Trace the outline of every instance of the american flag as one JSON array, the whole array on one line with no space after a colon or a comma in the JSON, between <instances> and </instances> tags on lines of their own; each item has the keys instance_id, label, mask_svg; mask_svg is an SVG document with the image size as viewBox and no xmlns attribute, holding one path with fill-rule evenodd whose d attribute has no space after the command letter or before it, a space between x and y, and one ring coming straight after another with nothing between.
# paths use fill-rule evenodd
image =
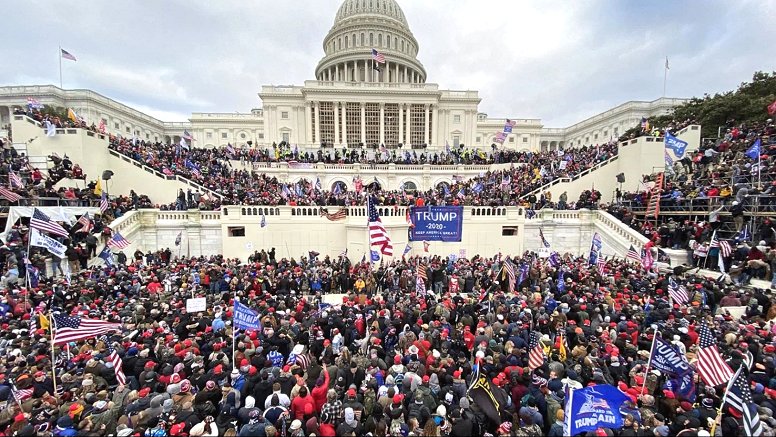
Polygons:
<instances>
[{"instance_id":1,"label":"american flag","mask_svg":"<svg viewBox=\"0 0 776 437\"><path fill-rule=\"evenodd\" d=\"M334 213L329 213L326 208L320 208L319 215L326 218L331 221L336 221L345 219L347 217L347 213L345 208L341 208Z\"/></svg>"},{"instance_id":2,"label":"american flag","mask_svg":"<svg viewBox=\"0 0 776 437\"><path fill-rule=\"evenodd\" d=\"M23 197L13 192L6 188L2 187L0 187L0 197L4 198L10 202L14 202L19 201Z\"/></svg>"},{"instance_id":3,"label":"american flag","mask_svg":"<svg viewBox=\"0 0 776 437\"><path fill-rule=\"evenodd\" d=\"M32 397L34 391L34 387L24 388L26 389L20 389L16 388L15 384L12 384L12 390L14 398L18 402L16 403L21 403Z\"/></svg>"},{"instance_id":4,"label":"american flag","mask_svg":"<svg viewBox=\"0 0 776 437\"><path fill-rule=\"evenodd\" d=\"M367 199L368 221L370 246L380 246L380 251L383 255L392 256L393 252L393 248L389 234L383 225L372 198Z\"/></svg>"},{"instance_id":5,"label":"american flag","mask_svg":"<svg viewBox=\"0 0 776 437\"><path fill-rule=\"evenodd\" d=\"M105 244L109 247L114 247L118 249L124 249L128 247L131 243L122 236L119 232L115 232L111 239Z\"/></svg>"},{"instance_id":6,"label":"american flag","mask_svg":"<svg viewBox=\"0 0 776 437\"><path fill-rule=\"evenodd\" d=\"M428 278L425 264L418 264L417 269L417 277L422 279L426 282Z\"/></svg>"},{"instance_id":7,"label":"american flag","mask_svg":"<svg viewBox=\"0 0 776 437\"><path fill-rule=\"evenodd\" d=\"M716 234L716 231L714 231L709 247L711 248L718 247L720 252L724 258L729 257L732 253L732 248L728 241L719 239Z\"/></svg>"},{"instance_id":8,"label":"american flag","mask_svg":"<svg viewBox=\"0 0 776 437\"><path fill-rule=\"evenodd\" d=\"M757 411L757 406L754 402L749 385L748 378L742 366L736 373L734 378L730 382L727 389L726 403L742 413L742 422L744 430L743 435L750 436L760 436L764 432Z\"/></svg>"},{"instance_id":9,"label":"american flag","mask_svg":"<svg viewBox=\"0 0 776 437\"><path fill-rule=\"evenodd\" d=\"M626 255L626 259L628 259L641 263L642 261L640 254L638 252L633 245L630 245L630 246Z\"/></svg>"},{"instance_id":10,"label":"american flag","mask_svg":"<svg viewBox=\"0 0 776 437\"><path fill-rule=\"evenodd\" d=\"M235 150L233 146L229 143L228 143L225 149L227 153L231 156L232 156L235 154Z\"/></svg>"},{"instance_id":11,"label":"american flag","mask_svg":"<svg viewBox=\"0 0 776 437\"><path fill-rule=\"evenodd\" d=\"M92 227L92 223L88 212L86 213L80 217L76 224L80 224L81 226L78 230L77 232L85 232L87 233L91 231Z\"/></svg>"},{"instance_id":12,"label":"american flag","mask_svg":"<svg viewBox=\"0 0 776 437\"><path fill-rule=\"evenodd\" d=\"M20 177L15 173L13 172L9 172L9 182L11 186L15 186L19 188L23 188L24 184Z\"/></svg>"},{"instance_id":13,"label":"american flag","mask_svg":"<svg viewBox=\"0 0 776 437\"><path fill-rule=\"evenodd\" d=\"M514 266L508 257L504 263L504 269L507 275L508 281L508 290L510 293L514 292L516 278Z\"/></svg>"},{"instance_id":14,"label":"american flag","mask_svg":"<svg viewBox=\"0 0 776 437\"><path fill-rule=\"evenodd\" d=\"M101 196L99 207L101 214L104 214L109 208L109 206L107 198L104 192L103 192Z\"/></svg>"},{"instance_id":15,"label":"american flag","mask_svg":"<svg viewBox=\"0 0 776 437\"><path fill-rule=\"evenodd\" d=\"M61 56L62 58L74 61L77 61L76 57L64 49L61 49L60 47L61 52Z\"/></svg>"},{"instance_id":16,"label":"american flag","mask_svg":"<svg viewBox=\"0 0 776 437\"><path fill-rule=\"evenodd\" d=\"M30 221L30 228L65 237L69 237L69 233L59 224L53 221L39 209L35 208Z\"/></svg>"},{"instance_id":17,"label":"american flag","mask_svg":"<svg viewBox=\"0 0 776 437\"><path fill-rule=\"evenodd\" d=\"M529 345L529 355L528 366L531 371L542 366L544 362L544 353L543 348L540 342L540 334L535 331L531 333Z\"/></svg>"},{"instance_id":18,"label":"american flag","mask_svg":"<svg viewBox=\"0 0 776 437\"><path fill-rule=\"evenodd\" d=\"M675 303L682 305L688 303L688 295L687 290L685 286L676 282L674 278L670 278L669 281L668 290L669 294Z\"/></svg>"},{"instance_id":19,"label":"american flag","mask_svg":"<svg viewBox=\"0 0 776 437\"><path fill-rule=\"evenodd\" d=\"M698 370L702 378L707 385L715 387L727 383L734 375L733 371L723 359L719 352L713 336L704 320L700 325L698 332L699 336L698 343L699 348L698 353Z\"/></svg>"},{"instance_id":20,"label":"american flag","mask_svg":"<svg viewBox=\"0 0 776 437\"><path fill-rule=\"evenodd\" d=\"M384 64L386 61L384 55L373 48L372 51L372 59L376 62L380 64Z\"/></svg>"},{"instance_id":21,"label":"american flag","mask_svg":"<svg viewBox=\"0 0 776 437\"><path fill-rule=\"evenodd\" d=\"M34 109L41 109L45 106L36 99L28 96L27 100L27 104L29 108Z\"/></svg>"},{"instance_id":22,"label":"american flag","mask_svg":"<svg viewBox=\"0 0 776 437\"><path fill-rule=\"evenodd\" d=\"M599 250L598 254L596 264L597 262L597 269L599 273L599 275L603 276L605 271L606 260L605 259L601 252Z\"/></svg>"},{"instance_id":23,"label":"american flag","mask_svg":"<svg viewBox=\"0 0 776 437\"><path fill-rule=\"evenodd\" d=\"M106 336L102 336L101 340L106 346L109 354L108 358L112 364L117 381L121 385L126 385L126 378L125 374L123 370L123 364L122 360Z\"/></svg>"},{"instance_id":24,"label":"american flag","mask_svg":"<svg viewBox=\"0 0 776 437\"><path fill-rule=\"evenodd\" d=\"M69 316L59 313L53 315L54 325L54 341L55 345L59 345L94 337L106 334L112 331L118 331L123 326L119 323L114 323L102 320L81 318L80 316Z\"/></svg>"},{"instance_id":25,"label":"american flag","mask_svg":"<svg viewBox=\"0 0 776 437\"><path fill-rule=\"evenodd\" d=\"M183 139L190 141L193 141L193 139L192 135L188 132L189 131L184 129L183 135Z\"/></svg>"}]
</instances>

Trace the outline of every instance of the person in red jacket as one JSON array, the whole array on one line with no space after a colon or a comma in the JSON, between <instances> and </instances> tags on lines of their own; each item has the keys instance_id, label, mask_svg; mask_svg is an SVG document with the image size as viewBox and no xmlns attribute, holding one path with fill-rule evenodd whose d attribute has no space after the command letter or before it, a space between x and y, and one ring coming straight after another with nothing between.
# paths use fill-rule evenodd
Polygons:
<instances>
[{"instance_id":1,"label":"person in red jacket","mask_svg":"<svg viewBox=\"0 0 776 437\"><path fill-rule=\"evenodd\" d=\"M314 410L316 405L312 395L308 395L308 391L306 386L302 386L299 390L299 394L294 399L291 404L291 410L293 419L303 420L305 412L305 406L309 404Z\"/></svg>"},{"instance_id":2,"label":"person in red jacket","mask_svg":"<svg viewBox=\"0 0 776 437\"><path fill-rule=\"evenodd\" d=\"M331 422L332 418L328 417L328 414L324 413L325 414L321 414L321 422L319 426L319 436L324 437L336 437L336 430Z\"/></svg>"},{"instance_id":3,"label":"person in red jacket","mask_svg":"<svg viewBox=\"0 0 776 437\"><path fill-rule=\"evenodd\" d=\"M328 368L324 366L323 373L324 379L322 381L320 377L316 382L316 387L313 388L311 395L313 399L315 406L315 411L320 414L322 406L326 403L327 398L326 397L330 382L330 377L328 372Z\"/></svg>"}]
</instances>

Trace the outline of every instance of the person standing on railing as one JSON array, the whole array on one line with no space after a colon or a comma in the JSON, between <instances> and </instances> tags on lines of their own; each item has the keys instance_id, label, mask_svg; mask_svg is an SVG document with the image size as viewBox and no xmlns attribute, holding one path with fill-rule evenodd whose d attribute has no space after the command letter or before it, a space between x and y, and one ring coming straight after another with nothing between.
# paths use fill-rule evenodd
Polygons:
<instances>
[{"instance_id":1,"label":"person standing on railing","mask_svg":"<svg viewBox=\"0 0 776 437\"><path fill-rule=\"evenodd\" d=\"M743 227L744 215L744 209L742 205L737 201L733 201L730 210L735 226L736 233L740 231Z\"/></svg>"}]
</instances>

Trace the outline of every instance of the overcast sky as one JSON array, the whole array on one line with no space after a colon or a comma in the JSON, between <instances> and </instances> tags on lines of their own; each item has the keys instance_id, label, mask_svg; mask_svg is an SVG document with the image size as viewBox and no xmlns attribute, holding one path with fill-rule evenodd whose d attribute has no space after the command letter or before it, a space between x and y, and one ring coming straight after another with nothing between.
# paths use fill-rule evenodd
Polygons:
<instances>
[{"instance_id":1,"label":"overcast sky","mask_svg":"<svg viewBox=\"0 0 776 437\"><path fill-rule=\"evenodd\" d=\"M776 1L667 0L641 1L398 0L421 47L418 57L428 72L428 82L438 83L442 89L478 90L482 99L480 110L492 117L541 118L547 127L564 127L629 100L652 100L662 95L665 56L669 57L667 96L688 97L733 89L757 70L776 71ZM0 85L58 84L58 44L79 58L77 62L63 61L64 88L89 88L167 121L185 121L192 112L244 112L261 105L257 94L262 84L297 84L314 78L314 69L323 54L322 43L342 0L242 1L235 0L85 1L73 3L27 0L6 8L0 32L4 48L0 71Z\"/></svg>"}]
</instances>

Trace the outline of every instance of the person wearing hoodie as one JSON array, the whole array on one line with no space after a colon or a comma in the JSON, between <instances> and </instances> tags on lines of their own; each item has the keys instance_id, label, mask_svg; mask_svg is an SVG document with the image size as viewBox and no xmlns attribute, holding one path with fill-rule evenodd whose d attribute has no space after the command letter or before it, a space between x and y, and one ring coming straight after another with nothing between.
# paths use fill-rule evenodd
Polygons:
<instances>
[{"instance_id":1,"label":"person wearing hoodie","mask_svg":"<svg viewBox=\"0 0 776 437\"><path fill-rule=\"evenodd\" d=\"M350 435L354 432L357 437L363 434L363 427L357 419L356 421L354 410L349 407L344 409L344 420L336 429L336 434L340 436Z\"/></svg>"},{"instance_id":2,"label":"person wearing hoodie","mask_svg":"<svg viewBox=\"0 0 776 437\"><path fill-rule=\"evenodd\" d=\"M251 413L255 411L260 412L261 410L255 407L255 399L251 396L246 397L243 405L237 412L238 424L243 425L247 424L250 419Z\"/></svg>"},{"instance_id":3,"label":"person wearing hoodie","mask_svg":"<svg viewBox=\"0 0 776 437\"><path fill-rule=\"evenodd\" d=\"M137 423L138 426L147 427L151 419L158 418L163 412L163 406L164 398L161 394L157 394L151 399L149 408L142 411L139 416Z\"/></svg>"},{"instance_id":4,"label":"person wearing hoodie","mask_svg":"<svg viewBox=\"0 0 776 437\"><path fill-rule=\"evenodd\" d=\"M248 422L241 427L237 437L262 437L266 435L265 430L265 424L260 412L258 409L252 409L248 415ZM246 403L247 405L247 398Z\"/></svg>"}]
</instances>

